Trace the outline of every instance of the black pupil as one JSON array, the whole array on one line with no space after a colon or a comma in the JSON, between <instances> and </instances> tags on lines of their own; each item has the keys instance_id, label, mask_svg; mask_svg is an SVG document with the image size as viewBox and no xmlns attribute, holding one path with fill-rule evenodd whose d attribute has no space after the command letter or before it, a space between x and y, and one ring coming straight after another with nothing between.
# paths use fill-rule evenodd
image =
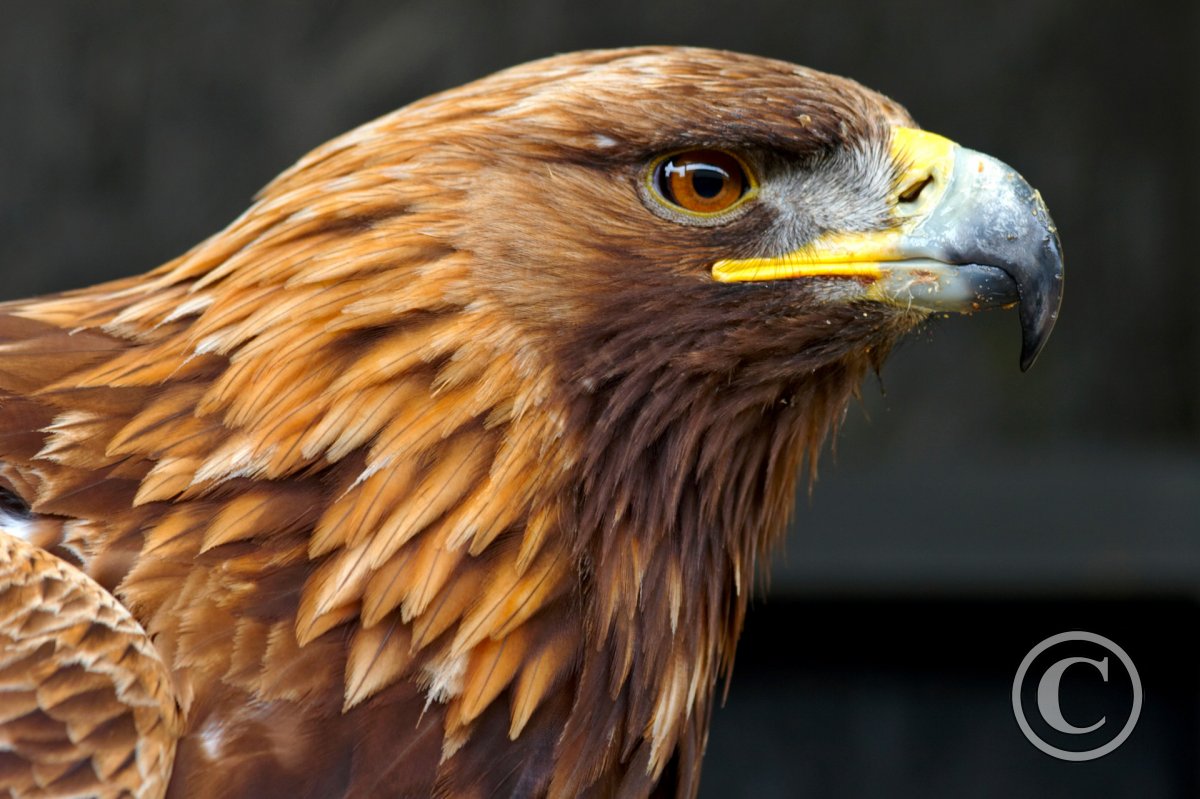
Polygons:
<instances>
[{"instance_id":1,"label":"black pupil","mask_svg":"<svg viewBox=\"0 0 1200 799\"><path fill-rule=\"evenodd\" d=\"M693 165L689 170L693 188L698 195L704 198L709 199L716 197L723 189L728 179L728 175L724 171L709 165Z\"/></svg>"}]
</instances>

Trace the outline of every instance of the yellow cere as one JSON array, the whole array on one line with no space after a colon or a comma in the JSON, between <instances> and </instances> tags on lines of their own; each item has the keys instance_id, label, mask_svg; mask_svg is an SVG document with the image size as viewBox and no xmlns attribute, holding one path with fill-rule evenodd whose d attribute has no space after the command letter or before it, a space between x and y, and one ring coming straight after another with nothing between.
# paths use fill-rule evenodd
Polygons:
<instances>
[{"instance_id":1,"label":"yellow cere","mask_svg":"<svg viewBox=\"0 0 1200 799\"><path fill-rule=\"evenodd\" d=\"M712 277L719 282L767 281L803 277L880 277L888 263L906 260L911 256L905 251L905 237L931 210L941 198L949 182L958 145L942 136L912 128L894 128L891 149L893 160L904 167L888 199L898 224L885 230L861 232L830 232L794 251L777 257L719 260L712 267ZM911 203L900 200L915 187L928 182L928 186Z\"/></svg>"},{"instance_id":2,"label":"yellow cere","mask_svg":"<svg viewBox=\"0 0 1200 799\"><path fill-rule=\"evenodd\" d=\"M912 186L929 177L933 178L936 184L943 188L948 184L954 161L954 153L958 146L955 142L936 134L912 128L893 128L891 151L895 163L907 165L895 185L891 199L895 201ZM941 196L941 191L929 194L928 200L935 200ZM922 193L922 201L926 200L926 193ZM920 206L923 202L915 204Z\"/></svg>"}]
</instances>

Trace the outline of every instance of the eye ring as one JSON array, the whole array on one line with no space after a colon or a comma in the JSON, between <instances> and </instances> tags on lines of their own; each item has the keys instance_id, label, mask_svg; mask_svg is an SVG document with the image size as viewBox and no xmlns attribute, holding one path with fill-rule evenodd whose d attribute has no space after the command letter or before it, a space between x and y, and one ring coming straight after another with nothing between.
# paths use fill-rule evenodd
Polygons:
<instances>
[{"instance_id":1,"label":"eye ring","mask_svg":"<svg viewBox=\"0 0 1200 799\"><path fill-rule=\"evenodd\" d=\"M716 220L727 215L756 193L757 182L741 158L726 151L714 149L694 149L667 154L655 160L648 171L646 184L650 195L659 203L672 212L700 220Z\"/></svg>"}]
</instances>

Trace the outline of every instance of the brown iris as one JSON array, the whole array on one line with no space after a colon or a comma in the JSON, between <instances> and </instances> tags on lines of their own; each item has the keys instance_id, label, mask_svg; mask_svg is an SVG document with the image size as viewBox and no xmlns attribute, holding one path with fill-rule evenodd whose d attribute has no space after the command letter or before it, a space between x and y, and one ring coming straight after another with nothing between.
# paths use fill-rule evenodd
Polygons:
<instances>
[{"instance_id":1,"label":"brown iris","mask_svg":"<svg viewBox=\"0 0 1200 799\"><path fill-rule=\"evenodd\" d=\"M749 180L739 160L730 154L716 150L693 150L667 157L658 164L654 177L654 185L660 195L670 203L686 211L701 214L719 213L730 208L740 200L749 186Z\"/></svg>"}]
</instances>

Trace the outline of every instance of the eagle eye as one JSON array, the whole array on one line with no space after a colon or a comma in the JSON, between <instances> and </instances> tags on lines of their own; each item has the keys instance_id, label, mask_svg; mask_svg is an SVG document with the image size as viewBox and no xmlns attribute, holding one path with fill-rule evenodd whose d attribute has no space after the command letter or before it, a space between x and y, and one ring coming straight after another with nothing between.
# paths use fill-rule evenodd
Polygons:
<instances>
[{"instance_id":1,"label":"eagle eye","mask_svg":"<svg viewBox=\"0 0 1200 799\"><path fill-rule=\"evenodd\" d=\"M730 210L745 196L752 186L752 181L741 161L731 154L719 150L703 149L677 153L660 159L654 167L651 177L651 184L657 199L675 209L698 215L714 215Z\"/></svg>"}]
</instances>

